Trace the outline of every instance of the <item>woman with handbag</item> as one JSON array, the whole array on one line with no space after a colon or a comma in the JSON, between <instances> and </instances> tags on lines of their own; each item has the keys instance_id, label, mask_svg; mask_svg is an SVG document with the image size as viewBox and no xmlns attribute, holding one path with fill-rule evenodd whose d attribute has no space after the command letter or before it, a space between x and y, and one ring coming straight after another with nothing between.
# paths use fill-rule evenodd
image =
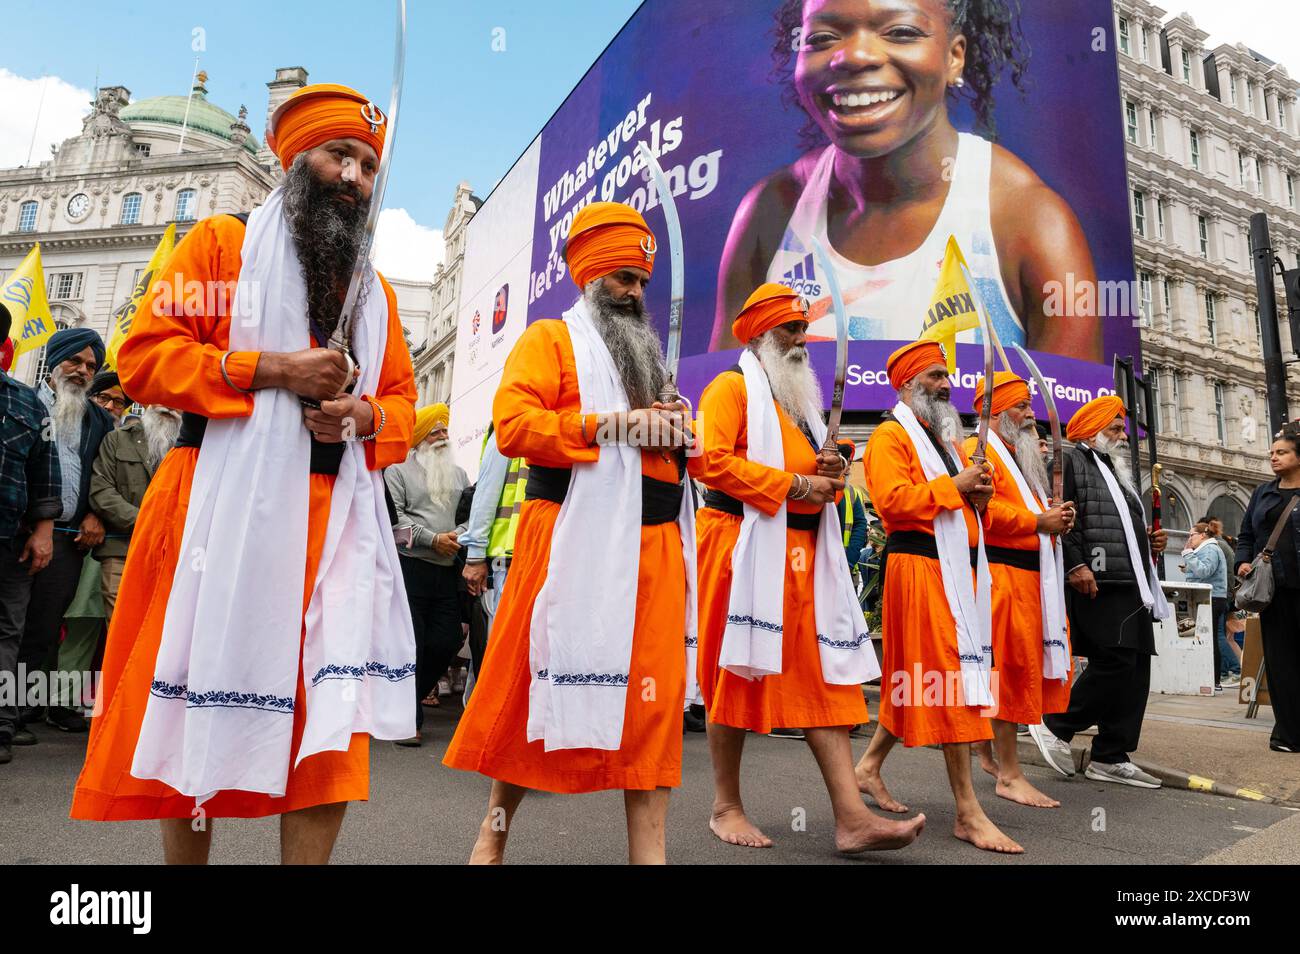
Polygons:
<instances>
[{"instance_id":1,"label":"woman with handbag","mask_svg":"<svg viewBox=\"0 0 1300 954\"><path fill-rule=\"evenodd\" d=\"M1276 478L1256 488L1244 515L1236 551L1237 573L1244 579L1236 595L1239 608L1260 610L1267 687L1276 720L1269 746L1275 752L1300 753L1300 423L1292 422L1277 433L1270 452L1270 464Z\"/></svg>"}]
</instances>

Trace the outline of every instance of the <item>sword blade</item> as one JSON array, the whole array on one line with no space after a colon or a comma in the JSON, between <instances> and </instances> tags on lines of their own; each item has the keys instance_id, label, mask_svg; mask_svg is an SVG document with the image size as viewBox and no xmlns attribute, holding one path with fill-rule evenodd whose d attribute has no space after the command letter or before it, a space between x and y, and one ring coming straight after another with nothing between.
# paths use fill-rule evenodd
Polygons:
<instances>
[{"instance_id":1,"label":"sword blade","mask_svg":"<svg viewBox=\"0 0 1300 954\"><path fill-rule=\"evenodd\" d=\"M826 446L834 448L842 419L848 359L848 327L844 301L836 273L823 244L818 238L813 237L811 242L815 259L827 284L836 321L836 361L831 405L828 418Z\"/></svg>"},{"instance_id":2,"label":"sword blade","mask_svg":"<svg viewBox=\"0 0 1300 954\"><path fill-rule=\"evenodd\" d=\"M679 216L670 185L659 163L644 141L637 143L637 152L644 162L654 184L665 219L670 255L670 299L666 353L666 364L668 375L665 387L671 386L675 395L677 371L680 359L684 294L684 267L682 234Z\"/></svg>"},{"instance_id":3,"label":"sword blade","mask_svg":"<svg viewBox=\"0 0 1300 954\"><path fill-rule=\"evenodd\" d=\"M1053 500L1058 503L1062 501L1063 487L1063 470L1062 449L1063 445L1059 413L1053 397L1044 377L1036 364L1025 349L1018 344L1013 343L1013 347L1025 363L1043 398L1047 412L1051 439L1053 465L1052 470L1052 488Z\"/></svg>"},{"instance_id":4,"label":"sword blade","mask_svg":"<svg viewBox=\"0 0 1300 954\"><path fill-rule=\"evenodd\" d=\"M388 111L385 118L386 131L383 151L376 176L363 236L344 300L341 316L328 345L337 350L347 351L354 314L362 282L370 262L374 237L388 182L395 141L396 121L400 105L404 80L407 24L405 0L396 0L397 27L395 42L394 71Z\"/></svg>"}]
</instances>

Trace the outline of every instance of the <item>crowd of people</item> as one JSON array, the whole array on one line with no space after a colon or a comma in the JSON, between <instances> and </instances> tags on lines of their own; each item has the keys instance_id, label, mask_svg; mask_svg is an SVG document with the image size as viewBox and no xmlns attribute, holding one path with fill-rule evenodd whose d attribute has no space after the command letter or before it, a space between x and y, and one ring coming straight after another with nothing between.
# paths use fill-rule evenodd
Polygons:
<instances>
[{"instance_id":1,"label":"crowd of people","mask_svg":"<svg viewBox=\"0 0 1300 954\"><path fill-rule=\"evenodd\" d=\"M1155 622L1171 614L1155 570L1167 536L1147 524L1128 453L1124 403L1112 395L1089 401L1068 421L1062 499L1055 499L1027 380L1007 370L979 382L974 410L991 407L986 437L970 436L952 399L948 355L933 340L905 344L884 368L898 400L864 448L865 490L845 483L857 449L828 435L807 345L808 303L789 286L765 282L752 291L730 324L740 359L705 388L697 411L671 392L660 340L643 302L659 246L642 215L622 203L592 202L576 214L563 253L579 295L563 317L532 322L508 356L473 486L451 455L448 406L417 408L413 374L391 287L368 269L357 308L345 325L338 307L356 259L386 130L363 95L325 83L301 89L274 112L269 137L285 180L252 214L204 219L183 238L107 373L103 341L88 329L60 330L46 347L48 373L36 391L0 374L0 672L98 671L88 746L70 814L88 820L159 819L167 862L206 862L216 819L279 816L284 862L327 862L350 802L368 798L370 740L420 746L425 705L465 646L470 658L466 705L442 761L492 780L471 861L498 863L527 792L624 791L630 861L663 863L669 792L681 784L683 729L706 730L713 772L712 834L741 850L773 845L744 804L740 767L749 734L786 733L805 739L826 784L839 852L904 849L927 824L896 797L885 766L896 746L941 746L955 807L954 836L986 851L1023 851L982 809L972 766L993 775L996 795L1033 810L1059 806L1022 771L1016 736L1025 727L1050 767L1068 779L1084 765L1074 737L1096 725L1083 774L1094 781L1152 789L1161 783L1134 763L1148 694ZM1273 480L1255 490L1233 554L1210 520L1197 524L1182 555L1188 576L1212 585L1218 672L1232 670L1230 578L1272 571L1278 591L1261 616L1276 723L1272 748L1297 751L1300 434L1288 428L1272 444ZM87 699L53 693L38 705L0 708L0 761L35 741L33 720L84 733ZM239 285L245 322L184 292L192 281ZM859 603L863 572L879 576L880 651ZM871 720L863 684L880 683L875 732L855 764L849 733ZM883 552L867 560L868 504L886 535ZM349 354L325 345L342 334Z\"/></svg>"}]
</instances>

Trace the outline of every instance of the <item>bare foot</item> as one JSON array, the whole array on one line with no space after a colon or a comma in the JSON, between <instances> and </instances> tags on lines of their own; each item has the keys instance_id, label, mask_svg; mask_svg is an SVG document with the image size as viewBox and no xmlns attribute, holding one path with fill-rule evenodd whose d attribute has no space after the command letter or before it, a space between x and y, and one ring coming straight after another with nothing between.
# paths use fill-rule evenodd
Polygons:
<instances>
[{"instance_id":1,"label":"bare foot","mask_svg":"<svg viewBox=\"0 0 1300 954\"><path fill-rule=\"evenodd\" d=\"M869 851L894 850L910 845L920 835L925 823L925 817L922 813L909 820L893 820L885 819L867 811L863 817L855 818L851 823L844 825L837 823L835 842L837 850L846 854L852 854Z\"/></svg>"},{"instance_id":2,"label":"bare foot","mask_svg":"<svg viewBox=\"0 0 1300 954\"><path fill-rule=\"evenodd\" d=\"M714 812L710 818L709 827L718 838L728 844L745 847L760 848L771 847L773 843L747 817L742 809L738 807Z\"/></svg>"},{"instance_id":3,"label":"bare foot","mask_svg":"<svg viewBox=\"0 0 1300 954\"><path fill-rule=\"evenodd\" d=\"M973 743L973 749L978 755L980 763L981 769L987 774L994 777L998 777L998 767L996 762L993 757L992 746L989 741Z\"/></svg>"},{"instance_id":4,"label":"bare foot","mask_svg":"<svg viewBox=\"0 0 1300 954\"><path fill-rule=\"evenodd\" d=\"M905 813L909 810L907 806L894 799L885 786L878 771L865 770L857 766L855 774L860 792L871 797L878 807L883 810L895 813Z\"/></svg>"},{"instance_id":5,"label":"bare foot","mask_svg":"<svg viewBox=\"0 0 1300 954\"><path fill-rule=\"evenodd\" d=\"M471 865L502 865L506 840L506 832L493 829L488 821L484 821L468 862Z\"/></svg>"},{"instance_id":6,"label":"bare foot","mask_svg":"<svg viewBox=\"0 0 1300 954\"><path fill-rule=\"evenodd\" d=\"M953 831L955 837L968 842L981 849L1000 853L1019 854L1024 852L1023 847L1002 833L981 810L966 817L959 813Z\"/></svg>"},{"instance_id":7,"label":"bare foot","mask_svg":"<svg viewBox=\"0 0 1300 954\"><path fill-rule=\"evenodd\" d=\"M1044 808L1055 808L1060 806L1060 802L1051 798L1031 785L1024 775L1006 780L999 779L995 787L995 791L998 796L1023 805Z\"/></svg>"}]
</instances>

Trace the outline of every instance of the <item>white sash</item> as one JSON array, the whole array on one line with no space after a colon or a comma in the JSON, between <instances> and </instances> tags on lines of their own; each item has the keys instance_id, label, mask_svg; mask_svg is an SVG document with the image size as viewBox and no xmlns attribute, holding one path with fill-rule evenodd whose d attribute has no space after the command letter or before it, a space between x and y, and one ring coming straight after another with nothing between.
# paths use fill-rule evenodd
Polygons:
<instances>
[{"instance_id":1,"label":"white sash","mask_svg":"<svg viewBox=\"0 0 1300 954\"><path fill-rule=\"evenodd\" d=\"M410 680L415 673L414 635L378 471L367 470L363 443L347 442L334 487L320 565L304 619L302 600L308 527L310 441L297 396L285 389L257 390L249 418L209 419L195 469L181 546L167 604L153 682L130 772L138 778L157 779L200 802L219 791L232 789L283 796L289 774L296 691L300 671L306 686L306 721L296 762L322 751L347 750L354 732L392 740L415 734ZM306 294L295 246L283 217L281 187L249 219L242 250L242 266L230 326L230 350L289 352L309 347ZM362 370L355 393L375 393L387 338L387 298L372 272L364 308L358 313L353 344Z\"/></svg>"},{"instance_id":2,"label":"white sash","mask_svg":"<svg viewBox=\"0 0 1300 954\"><path fill-rule=\"evenodd\" d=\"M1039 533L1039 582L1042 617L1043 675L1045 679L1064 680L1069 678L1070 667L1064 589L1063 547L1054 544L1051 534ZM989 440L1002 464L1014 480L1025 506L1036 515L1045 512L1024 477L1012 452L991 428Z\"/></svg>"},{"instance_id":3,"label":"white sash","mask_svg":"<svg viewBox=\"0 0 1300 954\"><path fill-rule=\"evenodd\" d=\"M1101 474L1119 515L1131 564L1144 607L1150 610L1154 619L1159 620L1168 618L1172 611L1166 599L1152 563L1139 548L1133 528L1128 500L1106 462L1098 459L1095 450L1086 444L1079 443L1079 447L1091 454ZM1138 572L1144 564L1146 573Z\"/></svg>"},{"instance_id":4,"label":"white sash","mask_svg":"<svg viewBox=\"0 0 1300 954\"><path fill-rule=\"evenodd\" d=\"M776 514L770 517L748 503L743 504L743 518L732 556L732 581L719 666L749 680L782 672L784 590L787 553L786 505L784 500ZM813 587L817 640L823 680L831 685L858 685L881 675L841 544L842 536L834 502L827 502L821 512L814 561ZM746 383L748 459L754 462L783 470L785 465L781 426L767 376L755 354L746 348L739 362ZM819 407L809 406L805 418L818 446L826 439L826 429Z\"/></svg>"},{"instance_id":5,"label":"white sash","mask_svg":"<svg viewBox=\"0 0 1300 954\"><path fill-rule=\"evenodd\" d=\"M614 750L621 748L634 632L641 545L641 449L624 444L605 444L595 462L573 464L569 488L554 526L546 578L535 602L530 628L530 686L527 740L543 740L545 751L578 748ZM564 316L573 348L583 414L628 411L629 404L616 368L582 298ZM694 511L688 486L678 516L687 576L684 655L689 664L687 698L693 698L696 621Z\"/></svg>"},{"instance_id":6,"label":"white sash","mask_svg":"<svg viewBox=\"0 0 1300 954\"><path fill-rule=\"evenodd\" d=\"M978 552L975 582L971 579L967 529L963 510L942 510L933 520L940 569L946 598L956 625L956 636L966 705L985 707L993 705L989 676L992 660L991 578L984 546L982 524L978 523ZM942 459L910 407L899 401L891 412L908 434L928 482L949 474ZM960 464L962 457L954 446L954 461Z\"/></svg>"}]
</instances>

